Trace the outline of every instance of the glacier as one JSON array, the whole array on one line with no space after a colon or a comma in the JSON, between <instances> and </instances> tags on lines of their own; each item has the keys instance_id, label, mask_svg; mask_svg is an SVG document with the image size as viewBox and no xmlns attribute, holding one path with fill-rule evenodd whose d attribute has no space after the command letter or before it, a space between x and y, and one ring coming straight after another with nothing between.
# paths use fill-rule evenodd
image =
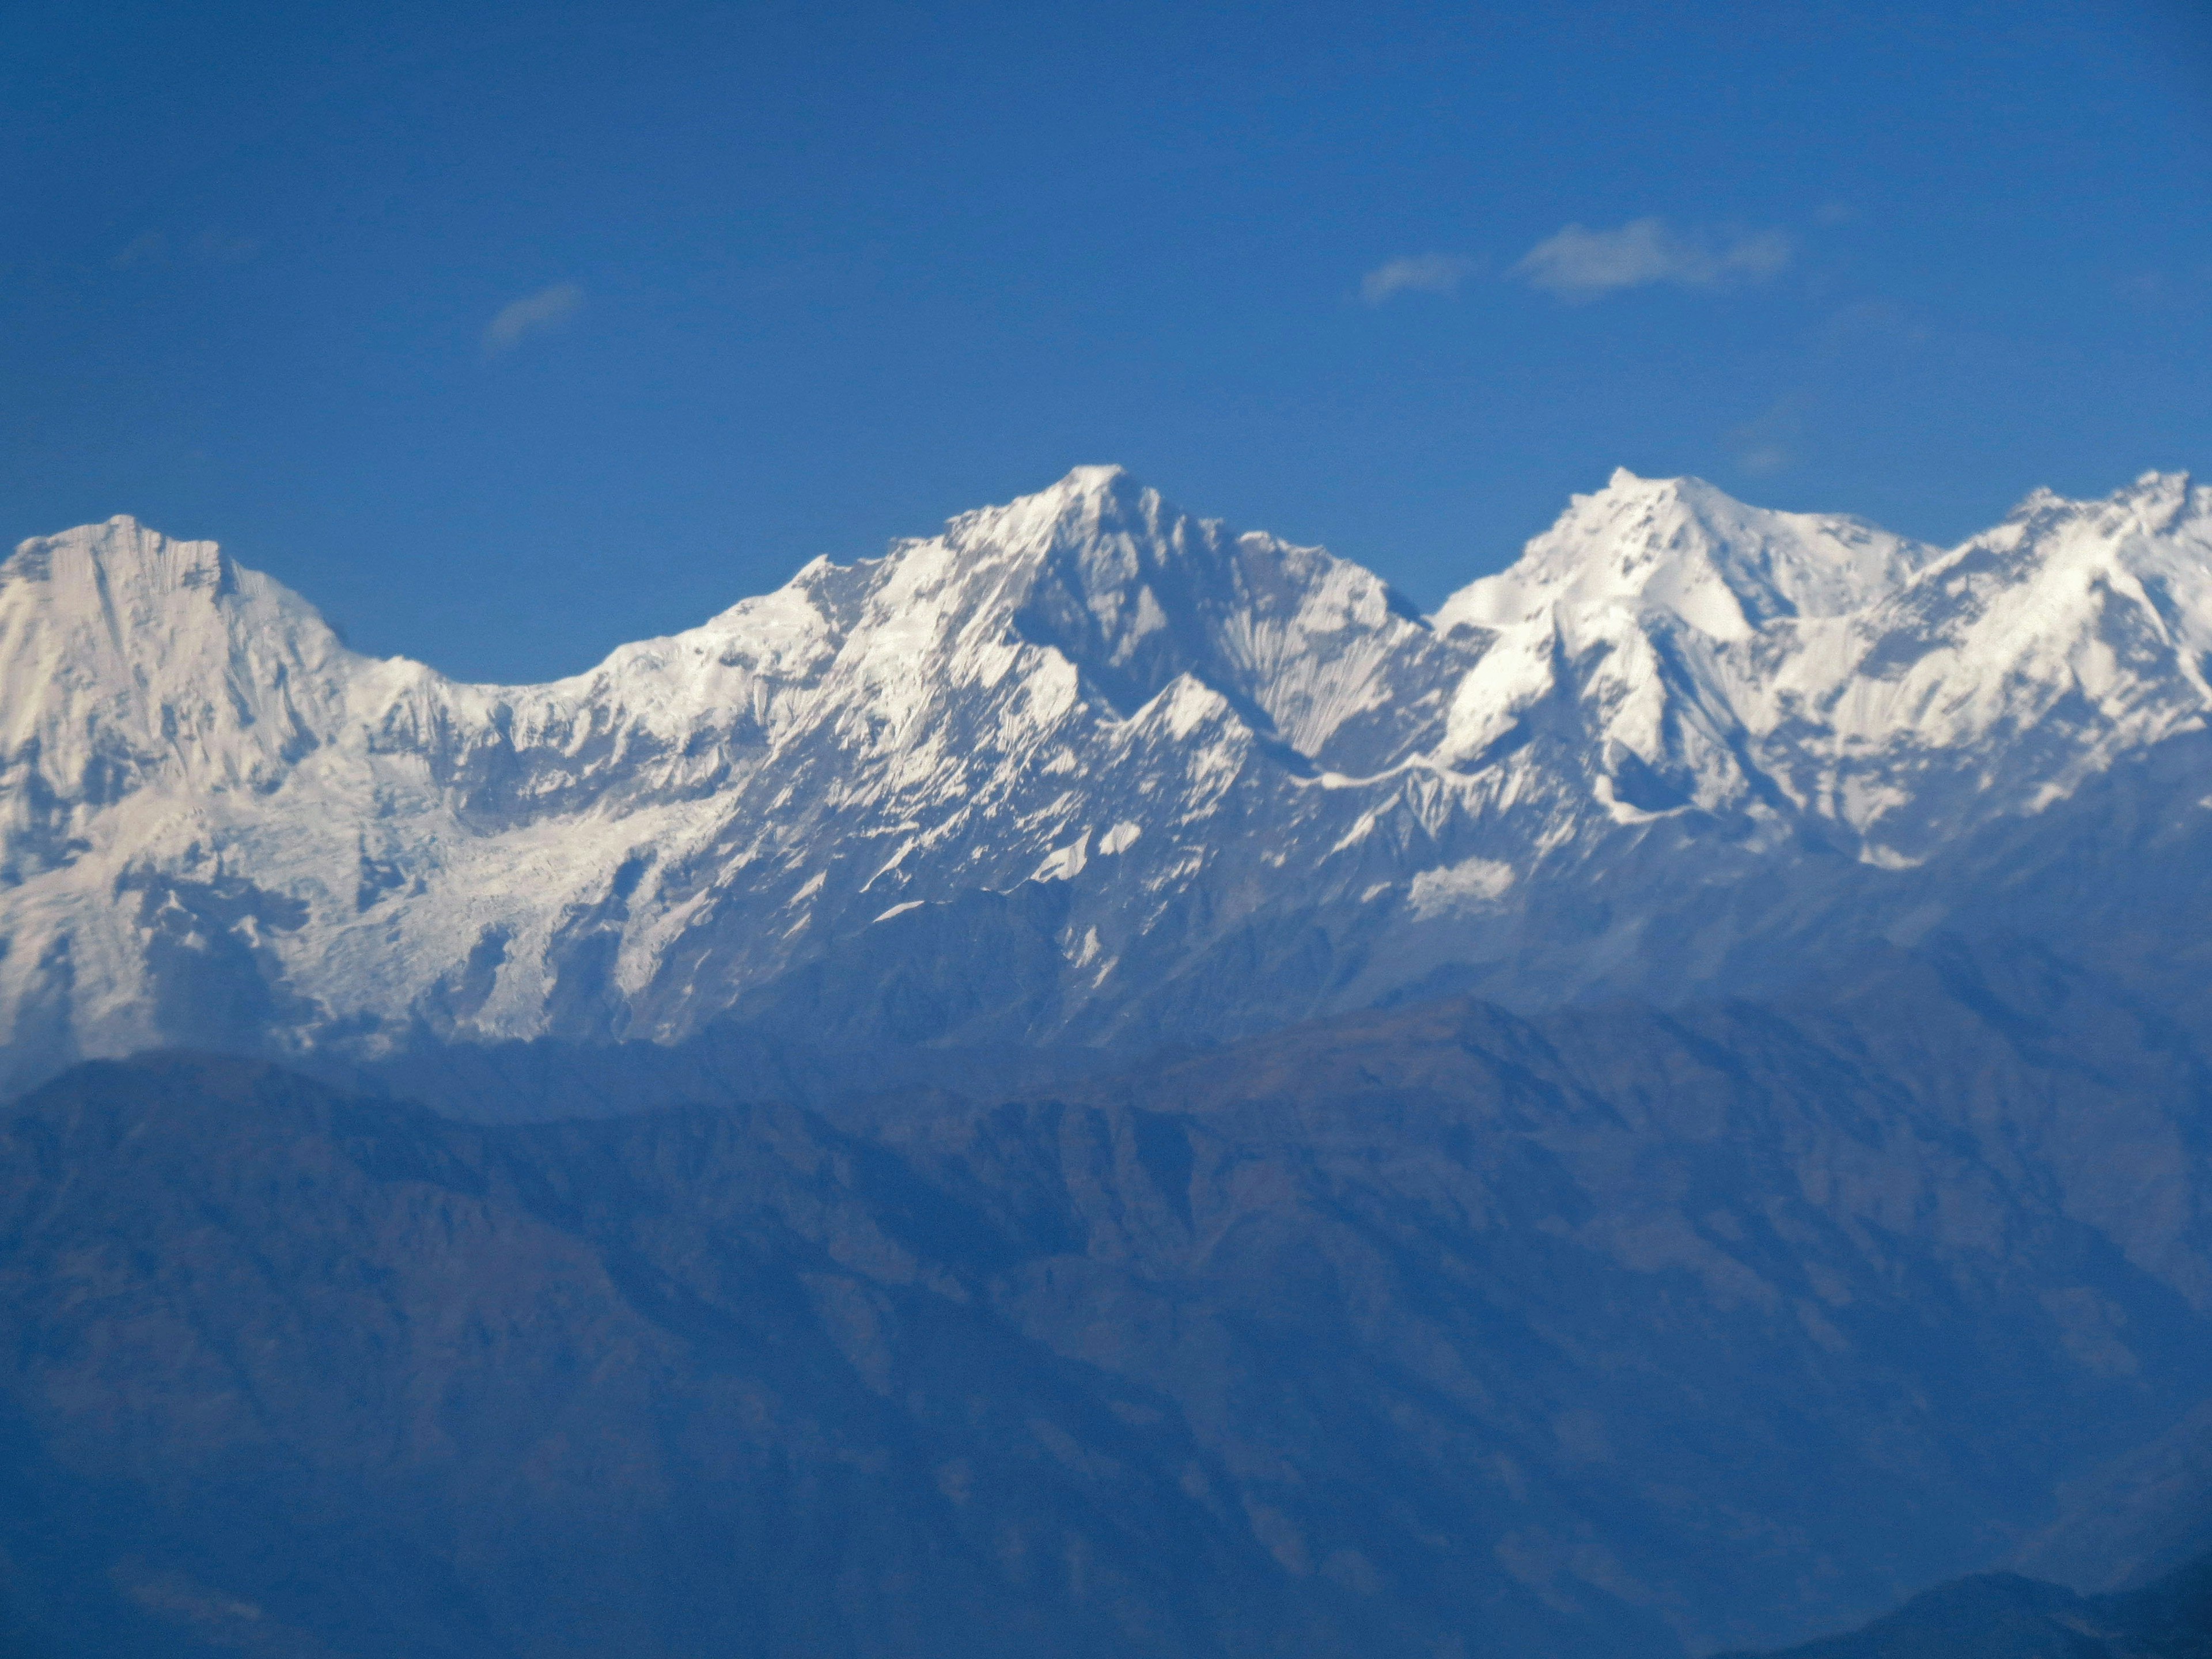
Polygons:
<instances>
[{"instance_id":1,"label":"glacier","mask_svg":"<svg viewBox=\"0 0 2212 1659\"><path fill-rule=\"evenodd\" d=\"M588 672L539 686L481 686L349 650L307 601L203 542L174 542L124 517L22 544L0 572L0 1088L21 1089L79 1060L171 1044L376 1059L433 1046L538 1040L671 1044L733 1026L846 1045L1211 1043L1330 1012L1467 990L1525 1006L1613 995L1668 1000L1774 985L1830 950L1975 922L2039 856L2021 836L2097 837L2097 791L2129 768L2155 777L2160 836L2193 837L2212 787L2198 748L2212 696L2212 490L2155 472L2099 501L2034 494L1996 528L1938 549L1843 516L1759 510L1698 481L1613 475L1501 572L1470 583L1425 617L1372 572L1324 551L1188 515L1115 467L1079 467L1051 488L846 565L823 559L688 632L623 646Z\"/></svg>"}]
</instances>

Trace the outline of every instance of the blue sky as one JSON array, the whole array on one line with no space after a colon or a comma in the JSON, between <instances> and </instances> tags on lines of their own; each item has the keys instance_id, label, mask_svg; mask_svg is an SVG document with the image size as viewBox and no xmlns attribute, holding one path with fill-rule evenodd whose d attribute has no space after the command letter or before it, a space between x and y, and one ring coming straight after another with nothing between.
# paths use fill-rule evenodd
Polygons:
<instances>
[{"instance_id":1,"label":"blue sky","mask_svg":"<svg viewBox=\"0 0 2212 1659\"><path fill-rule=\"evenodd\" d=\"M2101 495L2149 466L2212 468L2212 27L2201 7L2167 3L1543 6L438 5L16 4L0 62L0 535L14 539L126 511L173 533L210 537L305 592L367 650L405 652L471 678L536 678L580 669L619 641L686 626L823 551L847 559L1092 461L1119 460L1192 509L1329 546L1370 563L1425 605L1499 563L1612 467L1699 474L1762 504L1853 511L1938 540L1978 528L2036 484Z\"/></svg>"}]
</instances>

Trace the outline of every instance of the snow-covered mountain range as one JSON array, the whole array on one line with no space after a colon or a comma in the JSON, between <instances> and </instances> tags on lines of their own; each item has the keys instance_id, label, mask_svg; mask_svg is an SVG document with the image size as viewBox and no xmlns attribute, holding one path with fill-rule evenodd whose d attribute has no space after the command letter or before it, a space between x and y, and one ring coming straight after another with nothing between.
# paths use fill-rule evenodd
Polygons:
<instances>
[{"instance_id":1,"label":"snow-covered mountain range","mask_svg":"<svg viewBox=\"0 0 2212 1659\"><path fill-rule=\"evenodd\" d=\"M1525 1004L1608 993L1670 997L1763 982L1816 941L1918 933L1984 901L1968 880L1929 878L1966 848L2043 821L2117 766L2205 729L2212 684L2212 490L2155 473L2098 502L2034 495L1999 526L1943 550L1845 518L1749 508L1702 482L1613 476L1500 574L1474 582L1425 618L1367 570L1324 552L1187 516L1116 469L1084 467L1048 489L847 566L822 560L688 633L623 647L589 673L542 686L480 686L349 651L305 600L203 543L174 543L125 518L24 544L0 570L0 1082L15 1087L75 1059L174 1042L374 1055L430 1043L540 1037L678 1041L729 1020L854 1042L1205 1041L1431 990L1475 990ZM2179 769L2179 811L2212 792L2192 763Z\"/></svg>"}]
</instances>

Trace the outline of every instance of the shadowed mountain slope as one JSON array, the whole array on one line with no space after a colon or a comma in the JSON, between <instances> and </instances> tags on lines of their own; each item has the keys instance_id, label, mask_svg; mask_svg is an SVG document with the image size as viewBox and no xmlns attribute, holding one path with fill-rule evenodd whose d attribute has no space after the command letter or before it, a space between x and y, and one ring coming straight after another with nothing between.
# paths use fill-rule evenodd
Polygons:
<instances>
[{"instance_id":1,"label":"shadowed mountain slope","mask_svg":"<svg viewBox=\"0 0 2212 1659\"><path fill-rule=\"evenodd\" d=\"M2059 1586L2008 1574L1982 1576L1951 1583L1917 1596L1899 1610L1858 1632L1792 1648L1765 1659L2212 1659L2212 1554L2184 1565L2157 1582L2130 1593L2085 1597Z\"/></svg>"},{"instance_id":2,"label":"shadowed mountain slope","mask_svg":"<svg viewBox=\"0 0 2212 1659\"><path fill-rule=\"evenodd\" d=\"M830 1120L779 1106L702 1106L588 1122L472 1127L245 1063L174 1058L73 1071L0 1117L0 1433L8 1447L0 1582L18 1626L112 1653L1675 1655L1802 1638L2002 1557L2058 1513L2060 1488L2115 1465L2202 1407L2212 1324L2202 1084L2189 1054L2063 971L1966 955L1885 957L1822 1008L1589 1009L1533 1021L1470 1002L1361 1015L1020 1103L881 1099Z\"/></svg>"}]
</instances>

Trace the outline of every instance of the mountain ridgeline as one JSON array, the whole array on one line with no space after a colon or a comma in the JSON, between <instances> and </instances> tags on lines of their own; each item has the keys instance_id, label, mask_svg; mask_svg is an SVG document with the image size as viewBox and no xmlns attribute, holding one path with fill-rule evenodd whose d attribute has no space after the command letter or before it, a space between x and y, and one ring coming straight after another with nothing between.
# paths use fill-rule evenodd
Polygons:
<instances>
[{"instance_id":1,"label":"mountain ridgeline","mask_svg":"<svg viewBox=\"0 0 2212 1659\"><path fill-rule=\"evenodd\" d=\"M353 654L301 599L204 544L173 543L125 519L24 544L0 569L0 1084L20 1089L75 1060L178 1042L374 1066L465 1045L754 1041L884 1054L1006 1048L1127 1056L1167 1042L1205 1046L1310 1018L1428 995L1478 994L1528 1010L1609 994L1668 1000L1765 988L1832 949L1971 927L2102 938L2171 926L2174 873L2197 870L2212 610L2212 492L2154 474L2104 502L2033 496L1998 528L1940 550L1842 518L1757 511L1698 482L1614 476L1500 574L1473 583L1426 619L1356 564L1182 514L1115 469L1083 468L1049 489L847 567L822 561L689 633L623 647L588 674L538 687L460 685L418 664ZM2113 794L2128 799L2129 844L2084 848L2085 816L2101 838ZM2057 863L2081 901L2059 907L2022 870Z\"/></svg>"},{"instance_id":2,"label":"mountain ridgeline","mask_svg":"<svg viewBox=\"0 0 2212 1659\"><path fill-rule=\"evenodd\" d=\"M1892 1614L1856 1632L1807 1644L1764 1659L2212 1659L2212 1553L2131 1592L2090 1597L2015 1574L1977 1575L1923 1593ZM1757 1659L1756 1656L1735 1655L1723 1659Z\"/></svg>"},{"instance_id":3,"label":"mountain ridgeline","mask_svg":"<svg viewBox=\"0 0 2212 1659\"><path fill-rule=\"evenodd\" d=\"M816 561L781 589L550 685L484 687L350 652L304 602L265 577L120 519L23 545L0 569L0 1654L125 1659L632 1656L1672 1659L1817 1641L1810 1655L2200 1659L2212 1474L2212 491L2155 473L2099 502L2033 495L1999 527L1940 550L1844 518L1755 510L1698 482L1616 476L1499 572L1422 615L1356 564L1181 514L1115 469L1093 468L850 566Z\"/></svg>"}]
</instances>

